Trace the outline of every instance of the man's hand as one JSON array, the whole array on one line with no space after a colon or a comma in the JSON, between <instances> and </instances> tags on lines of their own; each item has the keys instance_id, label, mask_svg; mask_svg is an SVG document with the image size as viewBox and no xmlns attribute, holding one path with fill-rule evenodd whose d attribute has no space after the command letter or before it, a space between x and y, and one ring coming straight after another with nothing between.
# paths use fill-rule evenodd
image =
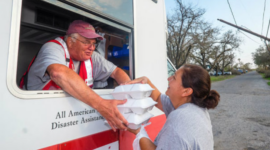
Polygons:
<instances>
[{"instance_id":1,"label":"man's hand","mask_svg":"<svg viewBox=\"0 0 270 150\"><path fill-rule=\"evenodd\" d=\"M127 123L127 121L122 115L119 111L117 107L117 105L120 105L126 103L127 100L105 100L103 99L100 103L97 108L96 108L99 113L108 121L108 123L115 132L117 128L123 130L127 130L128 121Z\"/></svg>"}]
</instances>

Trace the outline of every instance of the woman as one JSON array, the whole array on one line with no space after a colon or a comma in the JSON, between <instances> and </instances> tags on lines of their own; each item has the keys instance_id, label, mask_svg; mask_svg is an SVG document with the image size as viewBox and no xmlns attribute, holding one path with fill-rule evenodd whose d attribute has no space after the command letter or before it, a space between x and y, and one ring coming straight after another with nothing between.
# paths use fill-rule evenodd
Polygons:
<instances>
[{"instance_id":1,"label":"woman","mask_svg":"<svg viewBox=\"0 0 270 150\"><path fill-rule=\"evenodd\" d=\"M178 69L174 75L168 78L169 86L166 92L166 95L160 93L159 91L151 82L147 77L143 77L133 80L128 84L137 83L147 83L155 89L150 96L159 103L157 103L156 107L163 111L166 115L167 119L162 129L156 138L154 144L149 138L143 127L137 130L127 129L136 135L133 145L134 149L140 149L145 150L213 150L214 145L211 121L209 116L208 109L213 109L219 104L220 96L217 91L211 89L210 77L207 71L201 67L196 65L185 65Z\"/></svg>"}]
</instances>

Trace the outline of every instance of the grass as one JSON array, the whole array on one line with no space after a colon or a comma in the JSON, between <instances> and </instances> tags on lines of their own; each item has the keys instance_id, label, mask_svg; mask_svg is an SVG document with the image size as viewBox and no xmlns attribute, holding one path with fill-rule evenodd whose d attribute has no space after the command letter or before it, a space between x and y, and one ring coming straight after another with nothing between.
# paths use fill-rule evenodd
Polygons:
<instances>
[{"instance_id":1,"label":"grass","mask_svg":"<svg viewBox=\"0 0 270 150\"><path fill-rule=\"evenodd\" d=\"M265 79L265 74L263 73L259 73L264 79L269 80L270 80L270 77L266 78Z\"/></svg>"},{"instance_id":2,"label":"grass","mask_svg":"<svg viewBox=\"0 0 270 150\"><path fill-rule=\"evenodd\" d=\"M270 80L270 77L266 78L263 79ZM267 83L270 87L270 82L268 82Z\"/></svg>"},{"instance_id":3,"label":"grass","mask_svg":"<svg viewBox=\"0 0 270 150\"><path fill-rule=\"evenodd\" d=\"M224 80L229 79L235 77L235 75L225 75L221 76L212 76L210 77L211 81L211 82L215 82Z\"/></svg>"},{"instance_id":4,"label":"grass","mask_svg":"<svg viewBox=\"0 0 270 150\"><path fill-rule=\"evenodd\" d=\"M259 73L264 79L269 80L270 80L270 77L266 78L265 79L265 74L263 73ZM270 82L268 82L267 83L270 87Z\"/></svg>"}]
</instances>

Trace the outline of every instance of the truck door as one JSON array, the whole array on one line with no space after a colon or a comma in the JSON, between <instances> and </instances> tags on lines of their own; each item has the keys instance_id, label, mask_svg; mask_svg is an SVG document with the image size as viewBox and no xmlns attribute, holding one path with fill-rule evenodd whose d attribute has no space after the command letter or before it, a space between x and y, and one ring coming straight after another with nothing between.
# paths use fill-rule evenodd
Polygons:
<instances>
[{"instance_id":1,"label":"truck door","mask_svg":"<svg viewBox=\"0 0 270 150\"><path fill-rule=\"evenodd\" d=\"M105 58L113 62L119 67L123 69L132 77L134 73L132 69L134 64L133 55L133 1L129 0L116 2L112 1L106 1L100 2L77 0L42 0L38 1L34 0L13 0L8 6L9 10L3 12L8 12L6 26L10 26L10 32L0 32L10 40L2 44L5 49L2 49L3 54L8 55L8 60L3 62L2 66L8 71L3 78L5 84L0 85L3 92L2 96L5 97L1 101L1 108L0 113L6 113L11 115L1 117L2 121L6 122L1 131L1 136L4 142L0 144L0 149L40 149L44 150L75 149L119 149L119 133L112 131L110 127L105 124L103 118L97 111L61 90L52 90L48 91L34 90L23 90L18 87L19 81L22 75L26 70L30 62L37 53L42 45L55 37L64 36L70 22L74 20L83 20L92 24L106 39L102 49L96 50ZM94 91L105 99L112 99L111 93L113 88L118 85L113 81L106 81L103 86L95 87ZM120 55L120 51L125 53Z\"/></svg>"}]
</instances>

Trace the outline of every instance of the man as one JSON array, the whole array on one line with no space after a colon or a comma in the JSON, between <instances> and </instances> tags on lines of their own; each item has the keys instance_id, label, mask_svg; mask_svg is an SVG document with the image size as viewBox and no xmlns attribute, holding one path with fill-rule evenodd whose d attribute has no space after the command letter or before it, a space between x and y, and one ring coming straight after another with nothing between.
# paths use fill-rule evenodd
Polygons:
<instances>
[{"instance_id":1,"label":"man","mask_svg":"<svg viewBox=\"0 0 270 150\"><path fill-rule=\"evenodd\" d=\"M126 103L125 101L113 100L104 100L91 89L93 87L106 87L108 76L113 78L120 84L131 80L126 73L104 58L96 52L94 52L96 45L97 39L102 40L102 37L95 33L95 29L90 24L80 20L77 20L71 23L64 39L59 37L44 44L39 52L28 73L28 79L24 85L24 88L31 90L51 90L62 89L74 97L89 105L98 111L108 122L114 131L118 128L126 130L126 126L122 125L128 123L118 110L117 105Z\"/></svg>"}]
</instances>

